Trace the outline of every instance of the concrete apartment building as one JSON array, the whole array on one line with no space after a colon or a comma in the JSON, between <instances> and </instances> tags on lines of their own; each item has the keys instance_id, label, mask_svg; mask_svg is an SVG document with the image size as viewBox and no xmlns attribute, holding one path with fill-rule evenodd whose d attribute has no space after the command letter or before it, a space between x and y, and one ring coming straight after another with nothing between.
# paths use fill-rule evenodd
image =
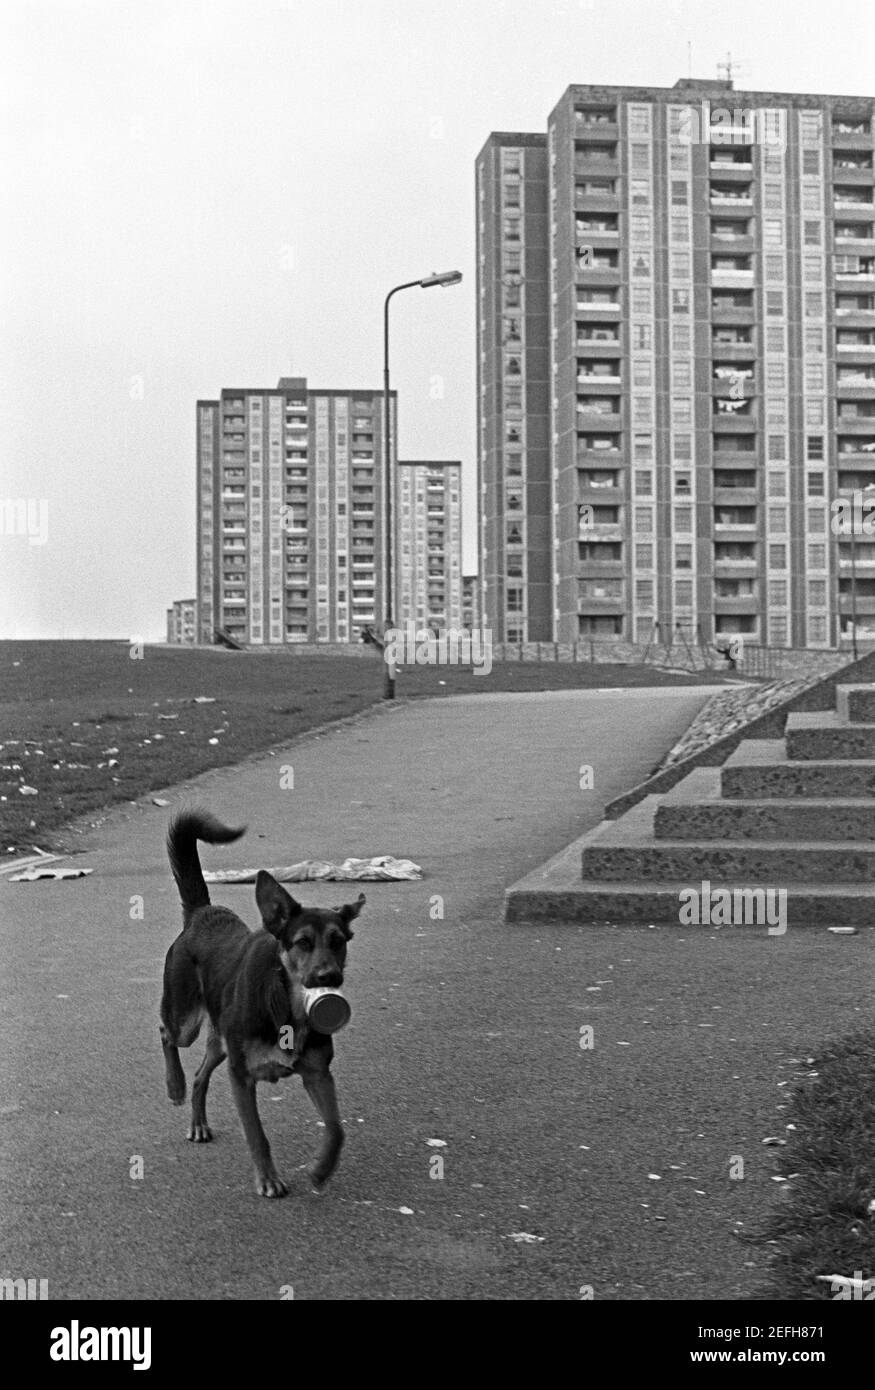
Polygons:
<instances>
[{"instance_id":1,"label":"concrete apartment building","mask_svg":"<svg viewBox=\"0 0 875 1390\"><path fill-rule=\"evenodd\" d=\"M166 610L167 626L167 644L175 644L194 645L196 638L197 599L175 600L171 607Z\"/></svg>"},{"instance_id":2,"label":"concrete apartment building","mask_svg":"<svg viewBox=\"0 0 875 1390\"><path fill-rule=\"evenodd\" d=\"M668 88L571 86L549 116L546 135L492 134L477 159L478 255L478 474L483 512L479 537L483 620L497 640L664 639L679 632L706 641L724 632L779 646L835 646L855 605L859 627L875 626L875 537L833 534L831 502L875 484L875 242L873 238L873 98L734 91L731 81L687 80Z\"/></svg>"},{"instance_id":3,"label":"concrete apartment building","mask_svg":"<svg viewBox=\"0 0 875 1390\"><path fill-rule=\"evenodd\" d=\"M397 470L395 543L396 565L396 620L401 626L414 622L419 628L458 629L462 624L461 523L461 463L457 461L401 461Z\"/></svg>"},{"instance_id":4,"label":"concrete apartment building","mask_svg":"<svg viewBox=\"0 0 875 1390\"><path fill-rule=\"evenodd\" d=\"M281 378L276 389L224 389L219 399L197 401L198 583L198 642L210 644L218 627L245 645L359 641L364 627L373 623L382 612L385 517L382 480L383 400L381 392L310 389L305 378ZM394 441L396 399L391 393Z\"/></svg>"},{"instance_id":5,"label":"concrete apartment building","mask_svg":"<svg viewBox=\"0 0 875 1390\"><path fill-rule=\"evenodd\" d=\"M281 378L276 389L227 388L218 399L197 401L198 590L196 631L198 643L211 644L218 629L244 645L360 642L365 627L382 625L384 615L385 517L382 392L312 389L305 378ZM446 627L460 626L462 613L460 462L397 462L396 396L391 393L396 620Z\"/></svg>"}]
</instances>

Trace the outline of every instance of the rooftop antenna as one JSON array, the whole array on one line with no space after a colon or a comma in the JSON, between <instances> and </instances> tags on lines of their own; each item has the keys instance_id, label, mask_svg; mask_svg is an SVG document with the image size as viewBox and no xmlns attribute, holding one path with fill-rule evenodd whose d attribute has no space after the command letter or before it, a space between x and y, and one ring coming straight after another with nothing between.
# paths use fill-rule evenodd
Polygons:
<instances>
[{"instance_id":1,"label":"rooftop antenna","mask_svg":"<svg viewBox=\"0 0 875 1390\"><path fill-rule=\"evenodd\" d=\"M692 79L692 44L689 39L687 43L688 53L688 78Z\"/></svg>"},{"instance_id":2,"label":"rooftop antenna","mask_svg":"<svg viewBox=\"0 0 875 1390\"><path fill-rule=\"evenodd\" d=\"M730 51L728 51L725 60L718 62L717 67L718 78L724 79L732 83L734 76L739 75L745 70L742 65L734 60Z\"/></svg>"}]
</instances>

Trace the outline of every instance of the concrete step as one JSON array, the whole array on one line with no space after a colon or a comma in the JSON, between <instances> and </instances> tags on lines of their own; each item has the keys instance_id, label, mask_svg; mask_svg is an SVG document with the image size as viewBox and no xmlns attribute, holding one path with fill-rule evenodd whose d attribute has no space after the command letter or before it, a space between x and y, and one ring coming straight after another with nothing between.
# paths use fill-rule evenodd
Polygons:
<instances>
[{"instance_id":1,"label":"concrete step","mask_svg":"<svg viewBox=\"0 0 875 1390\"><path fill-rule=\"evenodd\" d=\"M835 686L837 715L844 722L875 724L875 684L849 684Z\"/></svg>"},{"instance_id":2,"label":"concrete step","mask_svg":"<svg viewBox=\"0 0 875 1390\"><path fill-rule=\"evenodd\" d=\"M789 713L785 728L785 739L788 759L792 761L867 760L875 758L875 724L849 724L842 721L837 712Z\"/></svg>"},{"instance_id":3,"label":"concrete step","mask_svg":"<svg viewBox=\"0 0 875 1390\"><path fill-rule=\"evenodd\" d=\"M746 740L741 743L720 769L722 797L731 799L802 798L862 798L875 797L875 760L789 761L784 740Z\"/></svg>"},{"instance_id":4,"label":"concrete step","mask_svg":"<svg viewBox=\"0 0 875 1390\"><path fill-rule=\"evenodd\" d=\"M711 841L716 840L791 841L875 841L875 799L833 799L827 804L814 798L723 800L720 795L721 769L701 768L692 772L659 800L654 817L654 833L657 841Z\"/></svg>"},{"instance_id":5,"label":"concrete step","mask_svg":"<svg viewBox=\"0 0 875 1390\"><path fill-rule=\"evenodd\" d=\"M691 884L703 880L784 887L794 884L828 884L834 881L857 883L875 883L875 841L848 842L735 840L721 842L657 841L654 836L654 817L661 798L652 796L645 799L616 821L602 823L585 837L581 849L581 875L584 882L626 883L653 880Z\"/></svg>"},{"instance_id":6,"label":"concrete step","mask_svg":"<svg viewBox=\"0 0 875 1390\"><path fill-rule=\"evenodd\" d=\"M743 910L733 911L734 925L706 921L697 925L680 921L681 908L688 898L680 896L694 886L701 892L701 885L641 881L624 884L554 880L545 882L531 874L505 891L505 921L522 923L558 922L581 926L625 926L675 928L679 933L706 930L743 930L767 933L770 924L761 915L745 909L750 897L733 899ZM828 886L794 887L786 891L786 930L837 927L872 928L875 917L871 889L868 885L837 883ZM736 894L749 893L755 885L746 882L741 884L709 885L710 912L717 916L716 906L721 886ZM775 918L774 903L769 903L769 915Z\"/></svg>"}]
</instances>

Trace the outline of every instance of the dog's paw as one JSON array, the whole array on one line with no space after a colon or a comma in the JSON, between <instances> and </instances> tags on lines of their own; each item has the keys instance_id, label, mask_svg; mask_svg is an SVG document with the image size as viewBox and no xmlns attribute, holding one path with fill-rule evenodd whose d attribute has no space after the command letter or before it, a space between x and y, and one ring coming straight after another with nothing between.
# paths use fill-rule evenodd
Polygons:
<instances>
[{"instance_id":1,"label":"dog's paw","mask_svg":"<svg viewBox=\"0 0 875 1390\"><path fill-rule=\"evenodd\" d=\"M194 1142L209 1142L213 1139L212 1131L206 1123L202 1124L191 1123L187 1136L188 1140Z\"/></svg>"},{"instance_id":2,"label":"dog's paw","mask_svg":"<svg viewBox=\"0 0 875 1390\"><path fill-rule=\"evenodd\" d=\"M307 1173L312 1186L317 1192L322 1190L334 1171L334 1166L327 1168L320 1166L318 1163L314 1162L307 1166Z\"/></svg>"},{"instance_id":3,"label":"dog's paw","mask_svg":"<svg viewBox=\"0 0 875 1390\"><path fill-rule=\"evenodd\" d=\"M270 1177L258 1175L255 1184L256 1191L259 1196L270 1198L284 1198L288 1193L288 1187L282 1180L275 1176Z\"/></svg>"}]
</instances>

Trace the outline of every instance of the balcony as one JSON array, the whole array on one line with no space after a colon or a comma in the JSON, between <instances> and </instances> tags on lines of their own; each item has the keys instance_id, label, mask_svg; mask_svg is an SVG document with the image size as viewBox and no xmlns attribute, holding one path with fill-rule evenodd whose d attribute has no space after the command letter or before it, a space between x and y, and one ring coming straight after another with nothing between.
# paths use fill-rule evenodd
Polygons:
<instances>
[{"instance_id":1,"label":"balcony","mask_svg":"<svg viewBox=\"0 0 875 1390\"><path fill-rule=\"evenodd\" d=\"M589 331L592 336L578 337L576 341L576 349L579 355L584 358L618 358L623 354L618 329L606 326L602 328L594 328Z\"/></svg>"},{"instance_id":2,"label":"balcony","mask_svg":"<svg viewBox=\"0 0 875 1390\"><path fill-rule=\"evenodd\" d=\"M754 481L751 487L722 487L715 484L713 492L713 501L716 506L726 507L743 506L755 506L759 500L757 488ZM755 475L751 474L752 481Z\"/></svg>"},{"instance_id":3,"label":"balcony","mask_svg":"<svg viewBox=\"0 0 875 1390\"><path fill-rule=\"evenodd\" d=\"M731 184L735 183L749 190L753 170L750 159L745 161L732 159L725 160L712 158L709 162L709 169L712 179L718 179L722 183Z\"/></svg>"},{"instance_id":4,"label":"balcony","mask_svg":"<svg viewBox=\"0 0 875 1390\"><path fill-rule=\"evenodd\" d=\"M603 300L584 300L578 297L576 305L576 311L578 315L584 315L586 323L595 323L602 322L609 323L616 322L621 308L619 287L616 287L616 293Z\"/></svg>"},{"instance_id":5,"label":"balcony","mask_svg":"<svg viewBox=\"0 0 875 1390\"><path fill-rule=\"evenodd\" d=\"M739 183L737 190L731 187L722 188L716 191L712 186L709 196L709 204L712 211L722 211L735 210L744 211L753 209L753 201L751 189Z\"/></svg>"},{"instance_id":6,"label":"balcony","mask_svg":"<svg viewBox=\"0 0 875 1390\"><path fill-rule=\"evenodd\" d=\"M601 177L616 177L619 173L619 166L615 144L599 144L598 142L576 149L574 163L574 175L577 180L588 176Z\"/></svg>"},{"instance_id":7,"label":"balcony","mask_svg":"<svg viewBox=\"0 0 875 1390\"><path fill-rule=\"evenodd\" d=\"M749 361L754 344L750 339L744 340L726 339L713 334L711 347L713 356L729 362L737 361L744 362Z\"/></svg>"},{"instance_id":8,"label":"balcony","mask_svg":"<svg viewBox=\"0 0 875 1390\"><path fill-rule=\"evenodd\" d=\"M715 593L713 599L715 614L722 615L737 614L741 615L756 614L760 611L760 601L756 595L719 596Z\"/></svg>"}]
</instances>

